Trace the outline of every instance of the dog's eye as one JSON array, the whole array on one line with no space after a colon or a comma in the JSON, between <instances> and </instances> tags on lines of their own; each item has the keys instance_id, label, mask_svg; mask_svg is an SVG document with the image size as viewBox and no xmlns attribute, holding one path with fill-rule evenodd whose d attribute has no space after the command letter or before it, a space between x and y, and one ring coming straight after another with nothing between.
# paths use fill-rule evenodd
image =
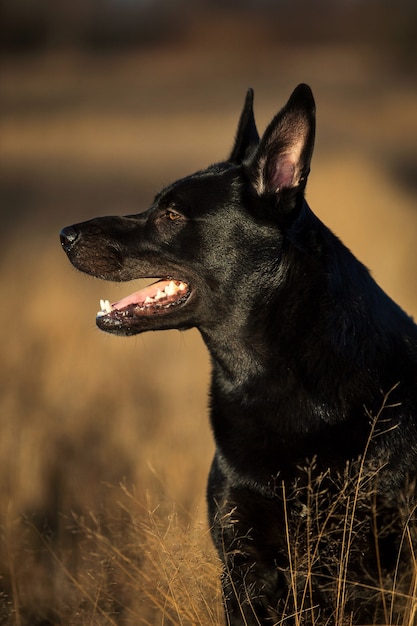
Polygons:
<instances>
[{"instance_id":1,"label":"dog's eye","mask_svg":"<svg viewBox=\"0 0 417 626\"><path fill-rule=\"evenodd\" d=\"M168 209L165 214L165 217L172 221L178 220L183 218L183 216L179 213L172 209Z\"/></svg>"},{"instance_id":2,"label":"dog's eye","mask_svg":"<svg viewBox=\"0 0 417 626\"><path fill-rule=\"evenodd\" d=\"M171 206L170 207L162 209L156 217L156 223L162 228L168 228L167 222L177 222L177 226L186 221L186 217Z\"/></svg>"}]
</instances>

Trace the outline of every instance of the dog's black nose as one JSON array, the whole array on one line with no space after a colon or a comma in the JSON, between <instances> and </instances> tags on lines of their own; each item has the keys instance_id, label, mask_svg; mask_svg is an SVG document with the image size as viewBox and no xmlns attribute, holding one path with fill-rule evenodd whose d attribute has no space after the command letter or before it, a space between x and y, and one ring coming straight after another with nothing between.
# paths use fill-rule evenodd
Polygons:
<instances>
[{"instance_id":1,"label":"dog's black nose","mask_svg":"<svg viewBox=\"0 0 417 626\"><path fill-rule=\"evenodd\" d=\"M66 252L70 251L73 246L78 238L80 232L73 226L69 226L64 228L60 232L60 238L61 244L63 248Z\"/></svg>"}]
</instances>

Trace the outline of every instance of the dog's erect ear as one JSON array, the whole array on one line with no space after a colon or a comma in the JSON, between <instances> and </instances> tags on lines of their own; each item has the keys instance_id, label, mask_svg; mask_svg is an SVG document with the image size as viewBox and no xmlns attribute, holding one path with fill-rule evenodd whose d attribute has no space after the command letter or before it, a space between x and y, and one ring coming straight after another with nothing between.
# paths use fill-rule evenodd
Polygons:
<instances>
[{"instance_id":1,"label":"dog's erect ear","mask_svg":"<svg viewBox=\"0 0 417 626\"><path fill-rule=\"evenodd\" d=\"M306 183L310 168L310 162L313 150L315 130L315 104L311 90L306 84L301 84L295 89L287 103L272 121L266 130L260 142L259 148L253 156L249 165L249 172L252 183L258 195L269 195L278 194L285 190L303 191Z\"/></svg>"},{"instance_id":2,"label":"dog's erect ear","mask_svg":"<svg viewBox=\"0 0 417 626\"><path fill-rule=\"evenodd\" d=\"M248 89L243 109L240 118L234 145L232 152L228 160L232 163L239 165L249 157L259 143L259 137L253 113L253 103L254 93L253 89Z\"/></svg>"}]
</instances>

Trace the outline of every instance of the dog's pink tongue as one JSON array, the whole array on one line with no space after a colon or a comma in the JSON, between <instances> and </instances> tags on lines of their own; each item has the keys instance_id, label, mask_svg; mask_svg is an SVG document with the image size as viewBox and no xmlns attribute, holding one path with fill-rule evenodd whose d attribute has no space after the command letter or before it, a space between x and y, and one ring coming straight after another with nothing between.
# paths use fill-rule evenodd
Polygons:
<instances>
[{"instance_id":1,"label":"dog's pink tongue","mask_svg":"<svg viewBox=\"0 0 417 626\"><path fill-rule=\"evenodd\" d=\"M163 293L165 289L169 286L170 282L171 281L163 280L155 283L147 287L133 293L116 302L112 303L112 307L116 309L122 309L132 304L137 305L143 305L147 298L154 300L159 293Z\"/></svg>"},{"instance_id":2,"label":"dog's pink tongue","mask_svg":"<svg viewBox=\"0 0 417 626\"><path fill-rule=\"evenodd\" d=\"M139 308L171 304L176 301L180 300L187 292L188 288L187 284L181 281L175 280L161 280L145 288L133 293L126 297L110 305L107 301L101 301L102 309L106 312L111 312L111 309L122 310L132 305L141 307Z\"/></svg>"}]
</instances>

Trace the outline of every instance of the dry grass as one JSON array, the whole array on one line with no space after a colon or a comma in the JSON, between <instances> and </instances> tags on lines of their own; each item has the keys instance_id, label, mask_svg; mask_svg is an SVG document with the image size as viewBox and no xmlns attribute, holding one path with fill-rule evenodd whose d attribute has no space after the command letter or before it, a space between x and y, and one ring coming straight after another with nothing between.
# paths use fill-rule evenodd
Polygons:
<instances>
[{"instance_id":1,"label":"dry grass","mask_svg":"<svg viewBox=\"0 0 417 626\"><path fill-rule=\"evenodd\" d=\"M415 94L407 91L391 97L375 118L325 100L333 88L322 77L326 71L330 81L339 76L339 63L352 72L347 81L357 74L360 54L355 53L353 65L323 52L313 58L296 51L278 89L269 77L276 74L276 58L264 49L261 58L253 58L243 71L231 55L225 65L216 67L218 87L203 86L203 75L213 72L210 55L204 57L205 65L182 50L181 70L172 55L145 56L121 64L90 66L95 98L88 104L89 75L84 65L68 64L64 73L43 67L12 65L4 70L3 95L9 112L3 115L1 184L6 188L15 180L19 192L33 176L35 197L29 184L26 198L5 207L0 272L3 305L0 310L1 365L0 388L0 624L21 626L129 624L220 624L223 620L218 582L219 564L208 536L204 491L213 448L207 416L208 357L197 332L165 332L123 340L99 334L93 323L99 297L116 298L127 286L102 285L71 270L59 247L57 232L63 225L104 212L124 210L120 204L110 205L131 184L129 211L140 186L156 191L162 182L222 157L230 145L242 96L248 84L259 86L257 104L261 129L297 80L316 82L321 103L318 150L307 195L313 207L373 270L381 284L410 312L417 312L415 283L417 222L413 196L390 181L361 141L381 141L381 125L389 131L389 142L394 141L394 119L398 120L399 144L413 145L409 124L404 138L404 111L415 111ZM54 103L72 97L77 106L38 113L26 103L47 101L52 89ZM138 116L125 107L119 115L112 108L122 89L126 102L131 94L141 106ZM402 626L414 625L416 602L415 577ZM350 132L337 137L348 140L347 148L327 142L336 128L345 126L349 117ZM159 102L169 80L178 87L171 101ZM16 102L29 108L21 117L15 111ZM181 111L169 110L176 97L180 97ZM368 73L362 67L361 84L365 92ZM41 81L45 72L53 72L54 80ZM105 177L124 172L109 185ZM105 190L101 195L90 191L95 184ZM191 97L192 116L184 108ZM412 541L407 529L403 542ZM26 219L17 212L23 207Z\"/></svg>"},{"instance_id":2,"label":"dry grass","mask_svg":"<svg viewBox=\"0 0 417 626\"><path fill-rule=\"evenodd\" d=\"M89 323L85 308L67 295L78 291L79 302L88 301L93 317L101 286L71 273L60 251L56 236L53 242L41 240L32 245L33 266L27 269L27 254L19 255L19 241L13 241L4 256L2 282L7 301L19 302L23 293L28 306L14 307L13 327L19 334L5 332L1 343L8 362L1 380L2 436L0 442L3 540L1 545L0 568L4 592L3 616L10 612L11 623L32 624L47 618L54 624L57 616L67 624L94 623L159 623L158 615L163 615L163 623L216 623L216 575L206 576L217 567L207 532L204 498L205 482L213 446L207 420L208 359L197 335L172 333L125 342L102 336ZM11 311L2 309L1 326L6 329ZM183 593L192 595L193 603Z\"/></svg>"},{"instance_id":3,"label":"dry grass","mask_svg":"<svg viewBox=\"0 0 417 626\"><path fill-rule=\"evenodd\" d=\"M372 426L369 441L361 459L355 463L347 465L343 476L334 477L327 473L314 477L314 466L306 467L307 488L296 491L291 498L303 504L303 521L292 524L286 509L286 521L291 587L289 594L291 605L296 607L295 625L321 624L320 607L313 599L313 589L319 585L329 596L334 598L334 620L337 625L351 624L350 599L354 598L358 606L363 598L367 608L370 601L369 613L378 612L379 619L377 623L381 623L381 613L385 624L413 625L417 616L417 549L416 506L412 504L415 485L411 485L410 494L404 493L400 518L387 520L387 528L381 527L377 520L377 510L373 485L380 468L370 469L367 460L368 448L373 438L377 437L384 420L384 410L389 407L389 393L384 399L378 416L368 415ZM392 575L384 573L378 546L381 537L393 532L394 527L400 538L395 570ZM374 577L365 567L358 572L355 566L351 567L351 562L357 559L373 532L377 552L378 576ZM289 498L283 485L284 496Z\"/></svg>"}]
</instances>

